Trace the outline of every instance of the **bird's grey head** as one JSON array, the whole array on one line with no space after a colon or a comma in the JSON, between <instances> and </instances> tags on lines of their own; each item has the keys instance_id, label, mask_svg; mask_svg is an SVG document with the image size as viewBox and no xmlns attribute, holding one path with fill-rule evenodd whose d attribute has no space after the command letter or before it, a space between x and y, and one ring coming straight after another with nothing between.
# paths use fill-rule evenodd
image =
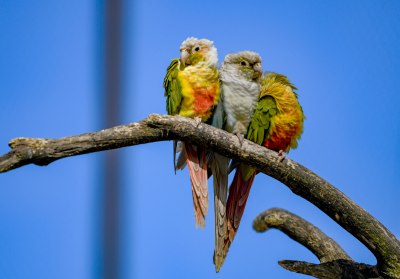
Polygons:
<instances>
[{"instance_id":1,"label":"bird's grey head","mask_svg":"<svg viewBox=\"0 0 400 279\"><path fill-rule=\"evenodd\" d=\"M228 72L236 74L248 80L252 80L257 82L261 82L260 81L262 74L262 61L260 56L258 53L250 51L244 51L240 52L229 54L225 56L223 63L221 66L221 76Z\"/></svg>"}]
</instances>

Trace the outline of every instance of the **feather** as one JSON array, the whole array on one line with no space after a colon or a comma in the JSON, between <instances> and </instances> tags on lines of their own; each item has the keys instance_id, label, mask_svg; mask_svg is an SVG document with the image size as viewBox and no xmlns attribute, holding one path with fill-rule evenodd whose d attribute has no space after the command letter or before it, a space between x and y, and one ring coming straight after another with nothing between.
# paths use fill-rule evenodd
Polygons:
<instances>
[{"instance_id":1,"label":"feather","mask_svg":"<svg viewBox=\"0 0 400 279\"><path fill-rule=\"evenodd\" d=\"M196 151L196 147L188 143L185 143L185 152L187 160L188 169L189 169L192 188L192 194L193 198L195 215L196 227L200 226L200 227L204 228L205 224L205 217L208 212L208 200L207 165L206 154L205 149L198 147Z\"/></svg>"}]
</instances>

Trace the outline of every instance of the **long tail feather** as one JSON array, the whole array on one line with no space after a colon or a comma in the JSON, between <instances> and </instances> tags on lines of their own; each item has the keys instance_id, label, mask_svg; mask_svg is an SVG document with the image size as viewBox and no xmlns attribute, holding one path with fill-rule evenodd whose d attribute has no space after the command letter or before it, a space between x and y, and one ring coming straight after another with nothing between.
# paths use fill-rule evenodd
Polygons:
<instances>
[{"instance_id":1,"label":"long tail feather","mask_svg":"<svg viewBox=\"0 0 400 279\"><path fill-rule=\"evenodd\" d=\"M175 161L175 169L178 170L182 170L185 168L186 164L186 155L185 146L183 142L178 142L178 147L177 152L181 151L180 152L178 157Z\"/></svg>"},{"instance_id":2,"label":"long tail feather","mask_svg":"<svg viewBox=\"0 0 400 279\"><path fill-rule=\"evenodd\" d=\"M228 252L229 248L233 241L239 227L240 223L246 204L256 173L254 169L248 166L240 165L237 169L233 180L229 190L229 195L227 203L227 231L228 235L225 241L224 251L225 257Z\"/></svg>"},{"instance_id":3,"label":"long tail feather","mask_svg":"<svg viewBox=\"0 0 400 279\"><path fill-rule=\"evenodd\" d=\"M227 237L226 208L227 199L228 183L228 171L229 159L224 156L214 153L213 158L211 164L211 170L213 175L214 195L215 226L215 238L214 259L214 263L216 267L216 270L218 273L225 259L224 246L225 240Z\"/></svg>"},{"instance_id":4,"label":"long tail feather","mask_svg":"<svg viewBox=\"0 0 400 279\"><path fill-rule=\"evenodd\" d=\"M191 144L185 143L186 158L191 180L193 201L194 205L196 227L200 226L200 227L204 228L205 224L205 217L208 211L208 186L207 167L206 152L204 148L198 147L197 148Z\"/></svg>"}]
</instances>

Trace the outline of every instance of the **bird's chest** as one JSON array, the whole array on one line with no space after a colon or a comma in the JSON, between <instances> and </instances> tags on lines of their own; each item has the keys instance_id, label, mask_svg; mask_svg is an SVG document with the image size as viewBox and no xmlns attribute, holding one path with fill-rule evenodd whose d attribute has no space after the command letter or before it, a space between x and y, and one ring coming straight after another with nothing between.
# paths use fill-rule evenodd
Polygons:
<instances>
[{"instance_id":1,"label":"bird's chest","mask_svg":"<svg viewBox=\"0 0 400 279\"><path fill-rule=\"evenodd\" d=\"M216 69L206 68L193 68L189 67L181 72L179 78L181 83L183 100L180 115L190 117L199 117L206 121L211 116L214 105L218 102L220 93L219 86L218 75Z\"/></svg>"},{"instance_id":2,"label":"bird's chest","mask_svg":"<svg viewBox=\"0 0 400 279\"><path fill-rule=\"evenodd\" d=\"M231 85L223 85L222 88L224 105L224 109L227 117L226 130L230 132L245 134L255 109L258 97L258 88L244 88L239 86Z\"/></svg>"}]
</instances>

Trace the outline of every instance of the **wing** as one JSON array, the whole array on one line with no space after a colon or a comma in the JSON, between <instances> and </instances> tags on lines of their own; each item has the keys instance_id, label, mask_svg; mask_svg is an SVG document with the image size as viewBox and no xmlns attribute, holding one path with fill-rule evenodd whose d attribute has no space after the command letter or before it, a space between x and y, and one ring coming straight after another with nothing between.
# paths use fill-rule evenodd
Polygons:
<instances>
[{"instance_id":1,"label":"wing","mask_svg":"<svg viewBox=\"0 0 400 279\"><path fill-rule=\"evenodd\" d=\"M178 58L173 59L167 70L166 77L165 75L163 86L165 90L164 95L166 98L166 108L169 115L175 115L179 114L182 98L181 86L178 79L178 75L180 68L180 62ZM173 159L175 173L177 168L176 161L177 146L178 142L174 140L173 145Z\"/></svg>"},{"instance_id":2,"label":"wing","mask_svg":"<svg viewBox=\"0 0 400 279\"><path fill-rule=\"evenodd\" d=\"M225 113L223 107L223 102L222 93L220 96L220 99L213 113L211 125L217 128L222 129L223 129L225 124L226 118Z\"/></svg>"},{"instance_id":3,"label":"wing","mask_svg":"<svg viewBox=\"0 0 400 279\"><path fill-rule=\"evenodd\" d=\"M260 99L254 119L253 126L248 138L249 139L263 145L268 148L277 151L281 150L287 152L292 148L297 147L297 142L303 130L304 115L301 107L297 99L296 88L289 80L286 76L272 72L264 74L261 83ZM260 143L263 138L265 143ZM274 117L278 112L278 116Z\"/></svg>"},{"instance_id":4,"label":"wing","mask_svg":"<svg viewBox=\"0 0 400 279\"><path fill-rule=\"evenodd\" d=\"M246 139L250 140L260 145L261 145L269 134L269 131L271 127L271 121L273 117L277 114L277 107L275 99L271 95L267 94L267 90L263 87L261 90L260 98L257 104L253 117L251 121L247 132Z\"/></svg>"},{"instance_id":5,"label":"wing","mask_svg":"<svg viewBox=\"0 0 400 279\"><path fill-rule=\"evenodd\" d=\"M169 115L175 115L179 114L182 98L181 86L178 79L178 75L180 68L180 64L179 59L175 58L177 59L173 59L167 70L166 76L165 76L163 85L165 90L166 102L166 108Z\"/></svg>"}]
</instances>

